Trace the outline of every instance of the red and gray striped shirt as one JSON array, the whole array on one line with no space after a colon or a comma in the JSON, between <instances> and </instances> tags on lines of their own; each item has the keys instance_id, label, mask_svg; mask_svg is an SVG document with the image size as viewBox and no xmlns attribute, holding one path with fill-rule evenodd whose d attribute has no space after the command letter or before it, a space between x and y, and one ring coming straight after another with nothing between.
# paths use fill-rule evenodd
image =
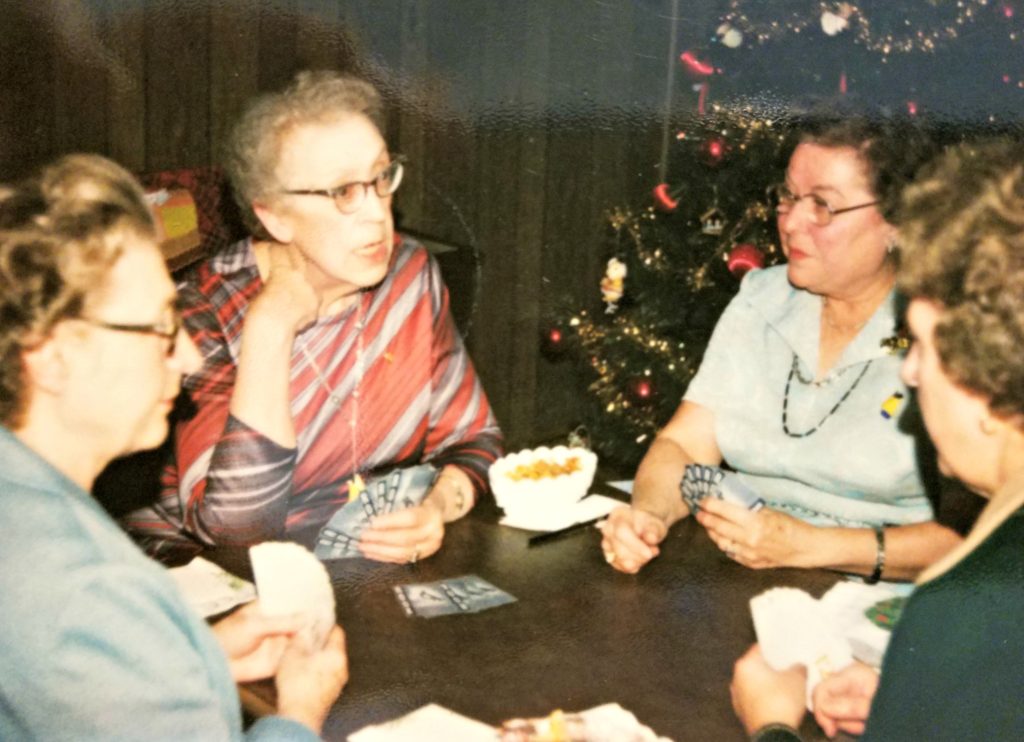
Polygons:
<instances>
[{"instance_id":1,"label":"red and gray striped shirt","mask_svg":"<svg viewBox=\"0 0 1024 742\"><path fill-rule=\"evenodd\" d=\"M408 238L397 246L386 278L341 315L321 319L295 337L291 361L291 410L297 434L297 448L283 448L229 413L246 311L263 286L249 240L235 243L200 266L178 286L184 324L205 359L202 368L182 383L197 408L194 416L176 424L174 457L164 471L160 501L125 518L124 525L150 553L159 555L177 547L197 548L202 544L247 545L269 539L288 538L311 543L317 531L347 499L347 484L357 470L362 476L427 461L439 468L451 464L465 471L478 495L487 488L487 468L501 453L501 435L469 357L449 313L448 295L435 260Z\"/></svg>"}]
</instances>

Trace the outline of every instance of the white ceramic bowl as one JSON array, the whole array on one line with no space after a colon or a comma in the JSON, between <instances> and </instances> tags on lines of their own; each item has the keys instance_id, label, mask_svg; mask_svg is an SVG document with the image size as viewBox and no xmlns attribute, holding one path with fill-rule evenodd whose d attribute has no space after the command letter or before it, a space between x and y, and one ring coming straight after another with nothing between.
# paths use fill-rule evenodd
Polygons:
<instances>
[{"instance_id":1,"label":"white ceramic bowl","mask_svg":"<svg viewBox=\"0 0 1024 742\"><path fill-rule=\"evenodd\" d=\"M516 513L534 513L547 510L561 510L574 504L586 495L595 473L598 456L588 449L558 446L553 448L543 447L525 450L502 457L492 464L489 470L489 479L497 504L509 515ZM514 477L517 471L529 470L542 462L564 468L573 457L578 461L578 468L571 473L547 474L536 478Z\"/></svg>"}]
</instances>

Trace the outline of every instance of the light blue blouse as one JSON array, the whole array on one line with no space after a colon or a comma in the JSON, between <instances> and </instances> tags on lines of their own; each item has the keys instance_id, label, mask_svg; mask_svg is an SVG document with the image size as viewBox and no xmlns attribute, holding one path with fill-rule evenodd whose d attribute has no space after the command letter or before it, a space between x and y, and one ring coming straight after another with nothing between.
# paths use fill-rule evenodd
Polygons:
<instances>
[{"instance_id":1,"label":"light blue blouse","mask_svg":"<svg viewBox=\"0 0 1024 742\"><path fill-rule=\"evenodd\" d=\"M0 740L243 740L318 740L313 731L293 720L272 716L260 720L244 735L237 691L222 649L204 620L187 606L165 569L145 557L91 497L45 462L0 425L0 705Z\"/></svg>"},{"instance_id":2,"label":"light blue blouse","mask_svg":"<svg viewBox=\"0 0 1024 742\"><path fill-rule=\"evenodd\" d=\"M879 524L905 524L929 520L934 516L918 475L914 437L900 429L899 419L910 395L898 376L902 358L882 348L881 342L895 334L894 293L888 297L844 351L829 376L832 380L819 386L804 381L816 377L820 327L821 298L790 286L784 265L749 273L716 327L699 370L683 397L714 412L717 444L726 462L774 508L817 525L869 526ZM799 434L821 425L806 437L791 437L783 431L783 404L795 358L798 366L789 383L787 414L789 432ZM830 411L849 390L849 395L830 416Z\"/></svg>"}]
</instances>

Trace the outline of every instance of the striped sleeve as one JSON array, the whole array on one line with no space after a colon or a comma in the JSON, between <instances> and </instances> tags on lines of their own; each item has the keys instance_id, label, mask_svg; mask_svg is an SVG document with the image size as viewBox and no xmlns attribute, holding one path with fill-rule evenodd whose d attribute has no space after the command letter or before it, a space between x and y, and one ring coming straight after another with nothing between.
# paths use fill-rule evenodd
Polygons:
<instances>
[{"instance_id":1,"label":"striped sleeve","mask_svg":"<svg viewBox=\"0 0 1024 742\"><path fill-rule=\"evenodd\" d=\"M173 459L162 476L160 501L153 507L126 517L124 525L150 554L162 557L192 541L199 544L246 545L283 536L296 458L296 449L284 448L231 415L228 409L237 371L230 345L231 336L240 332L251 286L240 292L224 283L216 273L198 277L196 286L182 284L179 294L184 325L203 356L203 367L183 382L195 406L194 415L176 423Z\"/></svg>"},{"instance_id":2,"label":"striped sleeve","mask_svg":"<svg viewBox=\"0 0 1024 742\"><path fill-rule=\"evenodd\" d=\"M473 485L477 498L488 490L487 468L503 453L502 436L474 367L450 314L448 293L436 263L432 258L429 262L431 299L434 318L431 355L432 364L429 430L427 436L425 458L439 468L452 464L466 473Z\"/></svg>"}]
</instances>

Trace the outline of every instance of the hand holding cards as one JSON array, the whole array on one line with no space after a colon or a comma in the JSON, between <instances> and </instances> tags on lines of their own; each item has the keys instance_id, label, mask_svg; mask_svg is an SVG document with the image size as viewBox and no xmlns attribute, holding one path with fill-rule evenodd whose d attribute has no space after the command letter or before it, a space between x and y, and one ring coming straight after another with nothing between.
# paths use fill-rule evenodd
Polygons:
<instances>
[{"instance_id":1,"label":"hand holding cards","mask_svg":"<svg viewBox=\"0 0 1024 742\"><path fill-rule=\"evenodd\" d=\"M256 587L261 611L267 615L301 614L307 617L307 628L311 646L318 648L323 647L329 634L335 623L335 606L334 595L328 574L322 563L302 545L288 542L264 542L249 549Z\"/></svg>"},{"instance_id":2,"label":"hand holding cards","mask_svg":"<svg viewBox=\"0 0 1024 742\"><path fill-rule=\"evenodd\" d=\"M315 555L321 559L362 558L363 554L358 547L362 533L377 516L417 506L422 503L433 484L437 473L432 466L425 464L403 469L396 469L386 474L369 479L357 497L340 508L320 531L315 546Z\"/></svg>"},{"instance_id":3,"label":"hand holding cards","mask_svg":"<svg viewBox=\"0 0 1024 742\"><path fill-rule=\"evenodd\" d=\"M743 482L738 475L716 466L690 464L685 467L683 478L680 483L682 497L692 513L696 512L702 500L710 496L743 506L752 511L760 510L765 504L763 499L752 489Z\"/></svg>"}]
</instances>

